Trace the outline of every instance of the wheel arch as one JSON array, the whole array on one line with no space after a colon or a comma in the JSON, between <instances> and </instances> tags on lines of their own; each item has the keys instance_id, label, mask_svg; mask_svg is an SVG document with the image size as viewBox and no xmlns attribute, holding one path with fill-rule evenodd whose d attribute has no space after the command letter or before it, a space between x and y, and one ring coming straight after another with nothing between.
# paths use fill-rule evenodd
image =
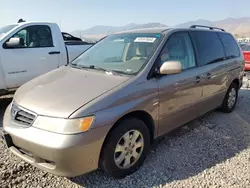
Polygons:
<instances>
[{"instance_id":1,"label":"wheel arch","mask_svg":"<svg viewBox=\"0 0 250 188\"><path fill-rule=\"evenodd\" d=\"M238 78L236 78L231 82L234 83L238 86L238 90L240 86L240 82Z\"/></svg>"},{"instance_id":2,"label":"wheel arch","mask_svg":"<svg viewBox=\"0 0 250 188\"><path fill-rule=\"evenodd\" d=\"M103 151L104 146L106 143L107 139L112 131L125 119L128 118L136 118L142 120L146 125L149 131L150 135L150 143L152 144L154 140L155 136L155 125L154 121L152 117L149 113L145 111L137 110L138 111L133 111L126 114L119 118L114 124L111 128L106 136L102 145L102 146L99 159L99 165L100 163Z\"/></svg>"}]
</instances>

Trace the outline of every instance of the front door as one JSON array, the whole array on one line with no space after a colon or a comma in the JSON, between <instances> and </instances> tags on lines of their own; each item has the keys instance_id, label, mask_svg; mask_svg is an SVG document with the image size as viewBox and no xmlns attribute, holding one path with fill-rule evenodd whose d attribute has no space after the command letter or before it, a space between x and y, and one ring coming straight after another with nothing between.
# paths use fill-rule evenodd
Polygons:
<instances>
[{"instance_id":1,"label":"front door","mask_svg":"<svg viewBox=\"0 0 250 188\"><path fill-rule=\"evenodd\" d=\"M2 60L2 64L6 81L7 89L15 88L20 86L26 82L42 74L50 71L58 67L59 57L58 51L58 47L54 46L50 27L45 25L38 25L36 26L29 26L20 30L12 37L17 37L21 39L21 43L19 47L11 48L4 47L3 51Z\"/></svg>"},{"instance_id":2,"label":"front door","mask_svg":"<svg viewBox=\"0 0 250 188\"><path fill-rule=\"evenodd\" d=\"M159 97L160 101L159 116L159 136L177 127L182 124L187 122L191 120L199 115L199 105L196 105L200 102L202 93L202 84L200 81L200 77L198 68L196 68L196 64L193 46L188 32L178 32L171 35L162 50L158 59L158 62L161 64L167 61L176 60L181 62L183 71L179 74L169 75L162 76L158 81L159 87Z\"/></svg>"}]
</instances>

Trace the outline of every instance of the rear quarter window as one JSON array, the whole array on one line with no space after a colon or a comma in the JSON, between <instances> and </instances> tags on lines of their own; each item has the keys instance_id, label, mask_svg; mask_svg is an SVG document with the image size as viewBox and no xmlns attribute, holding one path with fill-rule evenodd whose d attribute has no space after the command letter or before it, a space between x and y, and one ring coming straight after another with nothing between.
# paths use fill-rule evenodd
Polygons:
<instances>
[{"instance_id":1,"label":"rear quarter window","mask_svg":"<svg viewBox=\"0 0 250 188\"><path fill-rule=\"evenodd\" d=\"M224 47L225 51L226 57L234 58L235 57L239 57L240 55L240 51L236 41L235 40L230 34L226 33L218 33L219 36Z\"/></svg>"},{"instance_id":2,"label":"rear quarter window","mask_svg":"<svg viewBox=\"0 0 250 188\"><path fill-rule=\"evenodd\" d=\"M204 31L192 31L191 34L197 53L198 65L201 66L217 62L224 59L225 57L225 55L223 47L221 42L216 32Z\"/></svg>"}]
</instances>

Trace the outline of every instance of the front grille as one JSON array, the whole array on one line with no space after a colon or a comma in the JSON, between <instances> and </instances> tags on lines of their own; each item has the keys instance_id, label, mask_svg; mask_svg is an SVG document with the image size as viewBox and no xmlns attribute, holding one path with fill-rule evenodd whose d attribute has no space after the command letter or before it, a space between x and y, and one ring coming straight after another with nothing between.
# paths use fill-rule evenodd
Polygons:
<instances>
[{"instance_id":1,"label":"front grille","mask_svg":"<svg viewBox=\"0 0 250 188\"><path fill-rule=\"evenodd\" d=\"M19 124L24 126L28 126L32 125L32 124L34 121L36 117L36 115L30 112L29 112L26 110L19 107L14 103L13 102L11 109L11 116L14 122L15 122Z\"/></svg>"},{"instance_id":2,"label":"front grille","mask_svg":"<svg viewBox=\"0 0 250 188\"><path fill-rule=\"evenodd\" d=\"M36 116L32 114L22 110L21 110L19 111L18 111L15 117L15 121L21 124L28 126L32 124L35 119Z\"/></svg>"}]
</instances>

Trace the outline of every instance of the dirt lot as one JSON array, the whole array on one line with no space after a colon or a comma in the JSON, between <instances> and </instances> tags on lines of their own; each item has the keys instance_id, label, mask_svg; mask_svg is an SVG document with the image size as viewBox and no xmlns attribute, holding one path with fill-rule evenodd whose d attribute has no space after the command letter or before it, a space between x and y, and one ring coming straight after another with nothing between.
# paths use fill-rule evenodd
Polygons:
<instances>
[{"instance_id":1,"label":"dirt lot","mask_svg":"<svg viewBox=\"0 0 250 188\"><path fill-rule=\"evenodd\" d=\"M107 176L101 170L77 178L69 179L54 176L30 166L11 154L0 141L0 187L105 187L109 188L116 187L250 187L250 90L242 89L239 94L239 100L235 111L230 114L224 114L216 111L208 114L202 118L194 121L168 135L152 148L149 156L141 169L134 174L121 180L115 180ZM0 117L2 118L4 110L11 100L11 97L7 97L0 100Z\"/></svg>"}]
</instances>

